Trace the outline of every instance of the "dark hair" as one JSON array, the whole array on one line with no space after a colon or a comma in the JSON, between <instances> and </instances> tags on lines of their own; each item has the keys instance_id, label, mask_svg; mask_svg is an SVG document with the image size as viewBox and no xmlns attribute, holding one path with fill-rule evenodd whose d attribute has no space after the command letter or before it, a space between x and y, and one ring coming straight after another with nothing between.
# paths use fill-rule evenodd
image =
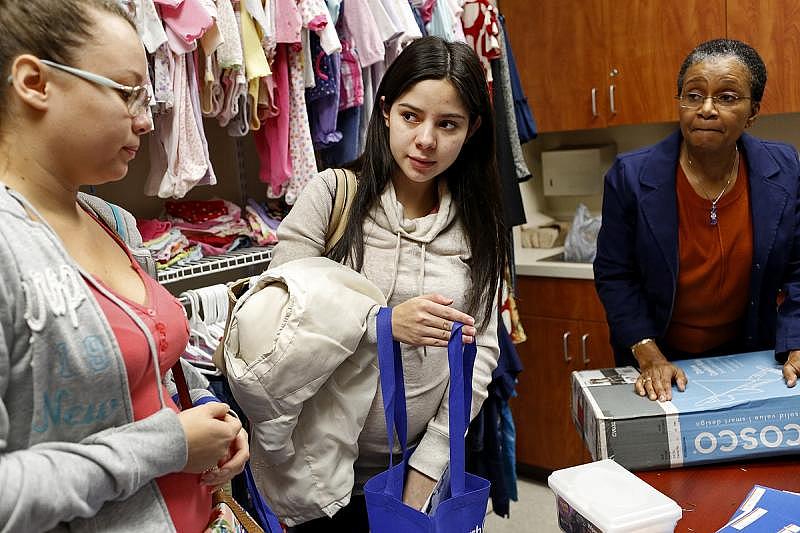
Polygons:
<instances>
[{"instance_id":1,"label":"dark hair","mask_svg":"<svg viewBox=\"0 0 800 533\"><path fill-rule=\"evenodd\" d=\"M333 260L351 263L356 270L362 269L364 256L363 223L370 210L389 183L396 167L389 145L389 130L384 121L382 110L388 111L394 102L419 82L425 80L447 80L452 84L469 112L470 128L480 120L480 124L464 144L456 160L439 178L445 179L466 231L471 254L470 271L470 286L466 295L467 311L474 316L482 309L485 316L479 328L485 328L492 314L498 312L492 307L506 261L507 239L502 218L501 194L495 156L494 118L484 70L475 52L464 43L447 42L437 37L426 37L409 44L387 70L379 86L375 99L376 104L368 126L364 153L349 166L359 176L359 184L344 235L328 255Z\"/></svg>"},{"instance_id":2,"label":"dark hair","mask_svg":"<svg viewBox=\"0 0 800 533\"><path fill-rule=\"evenodd\" d=\"M765 64L756 50L746 43L732 39L714 39L700 44L689 53L682 65L679 72L677 82L678 95L682 93L685 74L689 67L710 58L716 58L733 57L739 60L748 70L750 77L751 98L753 103L758 103L762 100L767 80L767 72Z\"/></svg>"},{"instance_id":3,"label":"dark hair","mask_svg":"<svg viewBox=\"0 0 800 533\"><path fill-rule=\"evenodd\" d=\"M114 0L1 0L0 5L0 73L4 82L10 73L11 64L17 56L28 53L38 57L70 65L75 61L75 51L93 36L93 21L91 9L107 12L122 17L136 28L128 13ZM0 92L0 118L6 114L6 104L7 84L3 82Z\"/></svg>"}]
</instances>

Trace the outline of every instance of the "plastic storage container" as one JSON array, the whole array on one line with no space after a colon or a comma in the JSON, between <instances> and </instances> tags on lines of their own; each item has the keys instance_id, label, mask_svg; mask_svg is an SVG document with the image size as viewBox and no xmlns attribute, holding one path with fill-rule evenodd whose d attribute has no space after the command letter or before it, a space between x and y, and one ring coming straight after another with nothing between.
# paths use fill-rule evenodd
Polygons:
<instances>
[{"instance_id":1,"label":"plastic storage container","mask_svg":"<svg viewBox=\"0 0 800 533\"><path fill-rule=\"evenodd\" d=\"M607 459L552 472L548 479L548 484L556 496L559 526L567 533L672 533L678 521L682 516L682 510L674 501L637 477L611 459Z\"/></svg>"}]
</instances>

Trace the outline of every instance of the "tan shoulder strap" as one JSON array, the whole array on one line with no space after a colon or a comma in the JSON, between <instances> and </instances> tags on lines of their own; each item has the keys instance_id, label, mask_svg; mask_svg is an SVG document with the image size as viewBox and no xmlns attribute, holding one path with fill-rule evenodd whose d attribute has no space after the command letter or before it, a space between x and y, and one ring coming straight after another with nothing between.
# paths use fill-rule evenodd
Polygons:
<instances>
[{"instance_id":1,"label":"tan shoulder strap","mask_svg":"<svg viewBox=\"0 0 800 533\"><path fill-rule=\"evenodd\" d=\"M336 188L333 207L326 237L325 253L327 254L338 242L342 237L346 227L348 218L349 211L355 197L357 186L357 180L355 175L352 171L345 169L335 169L334 171L336 178Z\"/></svg>"},{"instance_id":2,"label":"tan shoulder strap","mask_svg":"<svg viewBox=\"0 0 800 533\"><path fill-rule=\"evenodd\" d=\"M228 313L224 330L224 334L212 357L212 361L216 367L223 375L227 375L224 357L224 343L227 338L232 316L233 310L239 298L249 289L250 277L238 279L234 282L228 283Z\"/></svg>"}]
</instances>

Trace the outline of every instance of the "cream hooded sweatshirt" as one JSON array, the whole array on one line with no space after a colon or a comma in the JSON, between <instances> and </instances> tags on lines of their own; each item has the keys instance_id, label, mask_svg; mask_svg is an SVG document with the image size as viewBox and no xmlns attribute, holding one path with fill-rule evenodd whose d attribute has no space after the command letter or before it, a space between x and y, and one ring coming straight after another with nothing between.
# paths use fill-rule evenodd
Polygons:
<instances>
[{"instance_id":1,"label":"cream hooded sweatshirt","mask_svg":"<svg viewBox=\"0 0 800 533\"><path fill-rule=\"evenodd\" d=\"M452 308L466 312L466 293L469 286L469 245L458 211L446 186L442 182L438 212L423 217L408 220L390 182L364 223L365 250L362 273L384 293L390 308L419 295L438 293L453 299ZM439 479L449 459L447 394L449 389L449 375L446 348L414 347L402 344L407 403L409 445L417 447L409 461L412 467L430 477ZM279 242L275 248L270 268L298 258L322 255L335 194L336 180L332 170L325 170L310 182L278 229ZM358 442L359 456L355 464L355 493L363 493L363 485L368 479L388 466L388 449L381 392L377 391ZM475 417L487 395L487 388L499 354L496 316L494 312L486 329L477 336L477 357L474 368L471 418ZM368 321L368 330L361 343L370 343L377 359L375 321L373 315ZM476 324L482 323L483 315L475 316ZM393 452L399 453L399 445Z\"/></svg>"}]
</instances>

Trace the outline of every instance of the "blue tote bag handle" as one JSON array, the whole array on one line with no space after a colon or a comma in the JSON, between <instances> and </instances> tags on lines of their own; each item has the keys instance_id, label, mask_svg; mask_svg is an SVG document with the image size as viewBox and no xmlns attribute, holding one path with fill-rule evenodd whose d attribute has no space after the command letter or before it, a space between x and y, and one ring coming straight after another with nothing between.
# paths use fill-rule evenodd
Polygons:
<instances>
[{"instance_id":1,"label":"blue tote bag handle","mask_svg":"<svg viewBox=\"0 0 800 533\"><path fill-rule=\"evenodd\" d=\"M391 320L391 308L384 307L379 310L377 317L378 356L379 372L386 423L389 450L394 450L395 434L401 446L404 460L407 453L407 417L401 352L399 342L393 339ZM390 453L389 481L386 485L385 492L401 498L403 487L403 476L399 469L392 469L394 454Z\"/></svg>"},{"instance_id":2,"label":"blue tote bag handle","mask_svg":"<svg viewBox=\"0 0 800 533\"><path fill-rule=\"evenodd\" d=\"M465 494L465 441L464 436L468 427L472 393L472 374L477 351L475 344L463 344L461 323L454 322L448 347L448 360L450 371L449 413L450 437L450 471L452 492L454 496ZM405 459L407 452L407 416L401 352L399 342L393 339L390 308L380 308L377 317L378 359L380 380L386 420L387 436L390 451L394 448L396 434ZM402 498L403 486L403 472L399 469L392 469L394 456L390 455L389 479L384 492L398 498Z\"/></svg>"},{"instance_id":3,"label":"blue tote bag handle","mask_svg":"<svg viewBox=\"0 0 800 533\"><path fill-rule=\"evenodd\" d=\"M281 533L283 530L278 519L269 507L260 492L255 482L249 460L246 464L244 473L247 490L250 496L255 514L258 522L265 529L265 533Z\"/></svg>"},{"instance_id":4,"label":"blue tote bag handle","mask_svg":"<svg viewBox=\"0 0 800 533\"><path fill-rule=\"evenodd\" d=\"M477 349L475 343L463 345L462 331L463 324L454 321L452 328L450 341L448 345L448 359L450 371L449 409L450 479L452 496L460 496L466 492L465 481L465 436L469 422L472 393L472 379L474 364L477 354Z\"/></svg>"}]
</instances>

